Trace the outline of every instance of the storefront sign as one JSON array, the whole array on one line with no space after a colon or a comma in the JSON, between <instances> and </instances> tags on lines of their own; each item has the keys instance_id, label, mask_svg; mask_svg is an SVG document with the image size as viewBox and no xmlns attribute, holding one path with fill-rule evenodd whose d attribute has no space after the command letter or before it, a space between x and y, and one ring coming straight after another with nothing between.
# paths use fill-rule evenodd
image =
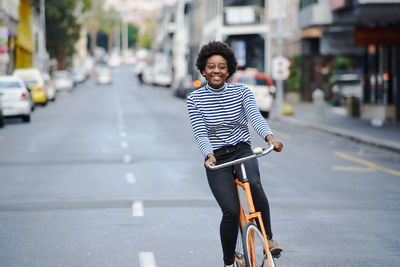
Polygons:
<instances>
[{"instance_id":1,"label":"storefront sign","mask_svg":"<svg viewBox=\"0 0 400 267\"><path fill-rule=\"evenodd\" d=\"M226 7L225 10L225 18L226 24L230 25L245 24L252 24L256 23L256 13L254 7L250 6L242 6L238 7Z\"/></svg>"},{"instance_id":2,"label":"storefront sign","mask_svg":"<svg viewBox=\"0 0 400 267\"><path fill-rule=\"evenodd\" d=\"M323 29L321 28L315 27L311 27L313 28L307 28L302 30L301 34L302 38L319 38L321 37L323 33Z\"/></svg>"},{"instance_id":3,"label":"storefront sign","mask_svg":"<svg viewBox=\"0 0 400 267\"><path fill-rule=\"evenodd\" d=\"M392 44L400 44L400 28L389 27L373 28L358 27L355 31L355 41L357 45L380 44L384 45L385 44L389 45Z\"/></svg>"},{"instance_id":4,"label":"storefront sign","mask_svg":"<svg viewBox=\"0 0 400 267\"><path fill-rule=\"evenodd\" d=\"M363 52L363 48L360 46L356 46L354 38L354 31L341 31L337 32L325 32L322 36L320 46L321 54L334 55L344 55L348 54L353 55L361 55Z\"/></svg>"}]
</instances>

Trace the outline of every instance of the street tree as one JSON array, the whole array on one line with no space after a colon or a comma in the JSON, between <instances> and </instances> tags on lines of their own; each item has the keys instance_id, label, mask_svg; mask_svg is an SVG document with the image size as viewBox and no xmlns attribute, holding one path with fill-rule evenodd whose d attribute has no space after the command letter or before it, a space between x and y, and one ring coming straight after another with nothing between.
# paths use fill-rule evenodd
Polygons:
<instances>
[{"instance_id":1,"label":"street tree","mask_svg":"<svg viewBox=\"0 0 400 267\"><path fill-rule=\"evenodd\" d=\"M65 0L61 1L57 0L45 0L45 7L46 29L46 41L47 49L51 58L56 58L58 61L58 68L62 69L66 67L68 59L73 55L75 42L79 39L80 26L78 18L91 7L91 0ZM33 5L38 8L40 0L33 0Z\"/></svg>"}]
</instances>

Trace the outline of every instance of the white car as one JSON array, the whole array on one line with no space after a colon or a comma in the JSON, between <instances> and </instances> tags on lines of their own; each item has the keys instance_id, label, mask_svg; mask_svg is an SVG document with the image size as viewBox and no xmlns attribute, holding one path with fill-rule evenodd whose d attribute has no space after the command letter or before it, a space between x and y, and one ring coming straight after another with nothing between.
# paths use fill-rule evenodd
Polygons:
<instances>
[{"instance_id":1,"label":"white car","mask_svg":"<svg viewBox=\"0 0 400 267\"><path fill-rule=\"evenodd\" d=\"M55 71L53 76L54 86L57 91L70 91L73 89L74 83L68 71Z\"/></svg>"},{"instance_id":2,"label":"white car","mask_svg":"<svg viewBox=\"0 0 400 267\"><path fill-rule=\"evenodd\" d=\"M30 122L31 118L32 100L29 92L25 86L21 78L14 76L0 76L0 90L2 95L0 99L2 108L2 112L4 117L21 117L24 122Z\"/></svg>"}]
</instances>

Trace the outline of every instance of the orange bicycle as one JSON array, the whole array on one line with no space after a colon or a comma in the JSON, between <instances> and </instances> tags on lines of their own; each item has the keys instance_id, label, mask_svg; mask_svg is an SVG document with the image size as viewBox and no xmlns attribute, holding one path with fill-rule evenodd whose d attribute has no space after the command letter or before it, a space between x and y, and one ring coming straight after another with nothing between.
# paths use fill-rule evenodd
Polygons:
<instances>
[{"instance_id":1,"label":"orange bicycle","mask_svg":"<svg viewBox=\"0 0 400 267\"><path fill-rule=\"evenodd\" d=\"M240 205L240 226L241 238L237 238L237 243L235 251L235 267L262 267L260 266L276 267L274 259L280 256L279 254L273 257L269 250L268 241L264 226L260 212L256 212L254 206L250 189L250 185L246 174L244 162L253 159L264 156L271 152L275 148L272 146L267 149L257 148L253 150L254 155L249 156L214 166L209 166L209 170L216 170L226 167L240 164L243 177L241 180L239 178L235 178L235 183L237 187L238 194ZM243 189L247 202L247 214L240 198L240 188Z\"/></svg>"}]
</instances>

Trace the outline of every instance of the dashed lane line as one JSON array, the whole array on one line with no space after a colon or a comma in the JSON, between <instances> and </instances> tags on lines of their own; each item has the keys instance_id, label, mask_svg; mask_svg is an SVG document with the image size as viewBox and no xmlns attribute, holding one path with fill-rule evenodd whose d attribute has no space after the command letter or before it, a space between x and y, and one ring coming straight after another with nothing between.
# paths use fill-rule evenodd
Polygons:
<instances>
[{"instance_id":1,"label":"dashed lane line","mask_svg":"<svg viewBox=\"0 0 400 267\"><path fill-rule=\"evenodd\" d=\"M156 263L155 259L154 254L153 252L140 252L139 254L140 266L143 267L156 267Z\"/></svg>"},{"instance_id":2,"label":"dashed lane line","mask_svg":"<svg viewBox=\"0 0 400 267\"><path fill-rule=\"evenodd\" d=\"M121 147L125 149L128 148L128 142L124 140L122 141L121 142Z\"/></svg>"},{"instance_id":3,"label":"dashed lane line","mask_svg":"<svg viewBox=\"0 0 400 267\"><path fill-rule=\"evenodd\" d=\"M132 207L132 216L135 217L143 217L144 215L143 201L137 200L133 202Z\"/></svg>"},{"instance_id":4,"label":"dashed lane line","mask_svg":"<svg viewBox=\"0 0 400 267\"><path fill-rule=\"evenodd\" d=\"M133 173L129 172L130 173L126 173L126 179L129 184L134 184L136 183L136 179Z\"/></svg>"},{"instance_id":5,"label":"dashed lane line","mask_svg":"<svg viewBox=\"0 0 400 267\"><path fill-rule=\"evenodd\" d=\"M123 162L128 164L129 163L131 162L132 158L130 155L124 155Z\"/></svg>"}]
</instances>

